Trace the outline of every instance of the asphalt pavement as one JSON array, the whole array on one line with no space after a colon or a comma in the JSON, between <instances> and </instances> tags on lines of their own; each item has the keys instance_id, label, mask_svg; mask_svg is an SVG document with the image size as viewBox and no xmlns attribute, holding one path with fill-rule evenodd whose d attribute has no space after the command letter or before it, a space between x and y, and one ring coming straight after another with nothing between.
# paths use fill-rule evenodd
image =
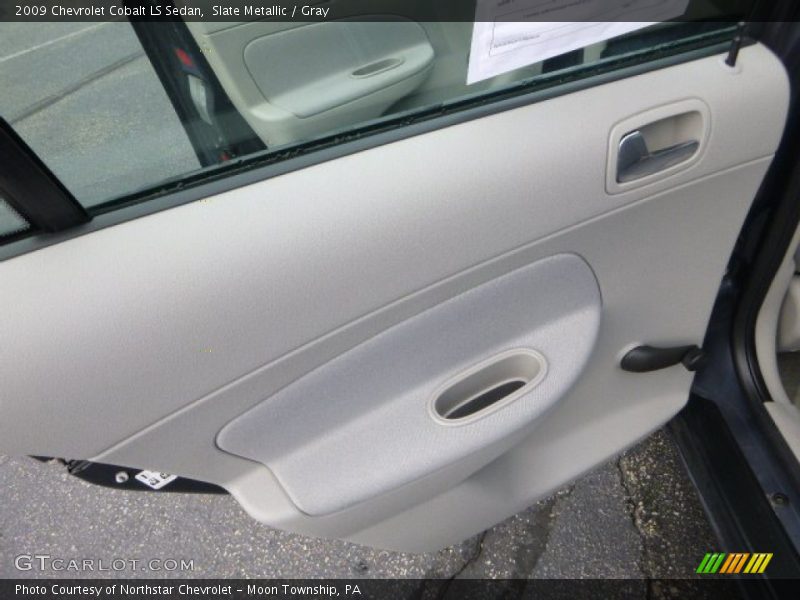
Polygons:
<instances>
[{"instance_id":1,"label":"asphalt pavement","mask_svg":"<svg viewBox=\"0 0 800 600\"><path fill-rule=\"evenodd\" d=\"M393 578L628 578L652 597L678 597L692 590L694 571L705 553L717 548L717 543L673 442L665 432L657 432L639 445L558 492L474 538L436 552L421 554L400 553L333 540L314 539L278 530L252 520L230 496L121 491L92 485L67 474L64 466L23 457L0 457L0 577L124 577ZM54 558L102 561L107 566L120 559L127 563L120 571L59 571L34 565L30 570L18 570L17 556L45 554ZM191 561L191 568L152 570L147 565L153 558L166 565L168 560ZM676 578L668 586L652 580Z\"/></svg>"}]
</instances>

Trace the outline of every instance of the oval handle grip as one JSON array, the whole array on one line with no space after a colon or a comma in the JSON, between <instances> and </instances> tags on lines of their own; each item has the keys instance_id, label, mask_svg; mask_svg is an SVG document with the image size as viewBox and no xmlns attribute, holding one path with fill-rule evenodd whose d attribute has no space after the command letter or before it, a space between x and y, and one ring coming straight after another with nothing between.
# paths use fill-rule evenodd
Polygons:
<instances>
[{"instance_id":1,"label":"oval handle grip","mask_svg":"<svg viewBox=\"0 0 800 600\"><path fill-rule=\"evenodd\" d=\"M644 345L631 349L622 359L620 365L623 370L638 373L649 372L670 367L681 363L688 371L694 371L701 367L705 357L704 353L698 346L693 345L665 348L660 348Z\"/></svg>"}]
</instances>

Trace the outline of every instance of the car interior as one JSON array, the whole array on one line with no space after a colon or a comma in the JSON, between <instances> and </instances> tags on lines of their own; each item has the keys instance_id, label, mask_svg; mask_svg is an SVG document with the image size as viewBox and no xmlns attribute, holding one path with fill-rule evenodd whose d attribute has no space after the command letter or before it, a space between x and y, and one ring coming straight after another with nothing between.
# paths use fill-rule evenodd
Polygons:
<instances>
[{"instance_id":1,"label":"car interior","mask_svg":"<svg viewBox=\"0 0 800 600\"><path fill-rule=\"evenodd\" d=\"M800 460L800 353L800 285L800 269L798 261L798 246L800 242L800 234L796 234L794 243L784 258L761 307L756 326L756 347L761 370L772 400L763 404L794 455Z\"/></svg>"},{"instance_id":2,"label":"car interior","mask_svg":"<svg viewBox=\"0 0 800 600\"><path fill-rule=\"evenodd\" d=\"M622 367L624 357L639 347L688 348L701 345L731 252L784 132L791 95L782 60L759 41L742 46L733 64L725 61L737 25L710 21L657 25L467 86L471 24L383 19L297 25L274 21L185 23L194 45L173 55L199 121L216 126L219 107L201 67L206 60L233 106L264 147L253 159L225 154L219 162L165 181L86 210L91 221L51 237L41 233L10 245L0 261L0 281L15 294L0 296L0 381L0 451L89 461L131 470L146 469L217 485L232 494L254 519L290 531L415 552L454 544L520 511L663 426L686 405L694 375L680 364L638 373ZM792 251L759 320L765 371L777 393L770 414L799 451L800 280ZM280 161L257 161L285 148Z\"/></svg>"}]
</instances>

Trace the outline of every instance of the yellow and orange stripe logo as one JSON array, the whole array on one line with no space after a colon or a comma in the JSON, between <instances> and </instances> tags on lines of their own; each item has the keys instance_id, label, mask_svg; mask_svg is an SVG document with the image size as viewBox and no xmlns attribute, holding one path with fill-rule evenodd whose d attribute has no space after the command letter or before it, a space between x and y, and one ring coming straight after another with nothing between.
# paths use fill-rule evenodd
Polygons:
<instances>
[{"instance_id":1,"label":"yellow and orange stripe logo","mask_svg":"<svg viewBox=\"0 0 800 600\"><path fill-rule=\"evenodd\" d=\"M767 566L773 557L773 553L707 553L696 570L696 573L703 574L763 574Z\"/></svg>"}]
</instances>

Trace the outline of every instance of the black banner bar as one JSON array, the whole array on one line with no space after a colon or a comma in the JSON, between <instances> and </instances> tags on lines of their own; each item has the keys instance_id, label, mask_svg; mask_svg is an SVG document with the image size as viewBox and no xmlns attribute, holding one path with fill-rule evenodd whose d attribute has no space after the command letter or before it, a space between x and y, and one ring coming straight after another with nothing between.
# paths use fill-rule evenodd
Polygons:
<instances>
[{"instance_id":1,"label":"black banner bar","mask_svg":"<svg viewBox=\"0 0 800 600\"><path fill-rule=\"evenodd\" d=\"M20 580L0 580L0 597L5 600L20 599L86 600L93 599L112 600L134 598L180 598L189 600L264 599L292 600L333 598L363 600L426 599L469 600L504 598L569 599L641 599L659 592L667 597L732 599L741 597L739 584L752 591L765 589L763 579L709 576L693 580L591 580L476 580L470 579L438 580L324 580L320 579L302 580L112 580L108 579ZM778 593L791 591L796 581L785 580L770 583Z\"/></svg>"},{"instance_id":2,"label":"black banner bar","mask_svg":"<svg viewBox=\"0 0 800 600\"><path fill-rule=\"evenodd\" d=\"M345 19L365 21L382 21L403 18L421 22L469 22L480 20L523 22L572 21L659 21L660 6L686 6L682 13L668 18L674 21L712 20L730 22L746 19L752 21L770 17L763 12L755 12L758 0L728 0L721 2L705 0L412 0L208 0L3 0L0 4L0 21L13 22L109 21L133 18L149 21L161 21L179 18L191 22L220 23L242 23L254 21L295 22L309 22Z\"/></svg>"}]
</instances>

